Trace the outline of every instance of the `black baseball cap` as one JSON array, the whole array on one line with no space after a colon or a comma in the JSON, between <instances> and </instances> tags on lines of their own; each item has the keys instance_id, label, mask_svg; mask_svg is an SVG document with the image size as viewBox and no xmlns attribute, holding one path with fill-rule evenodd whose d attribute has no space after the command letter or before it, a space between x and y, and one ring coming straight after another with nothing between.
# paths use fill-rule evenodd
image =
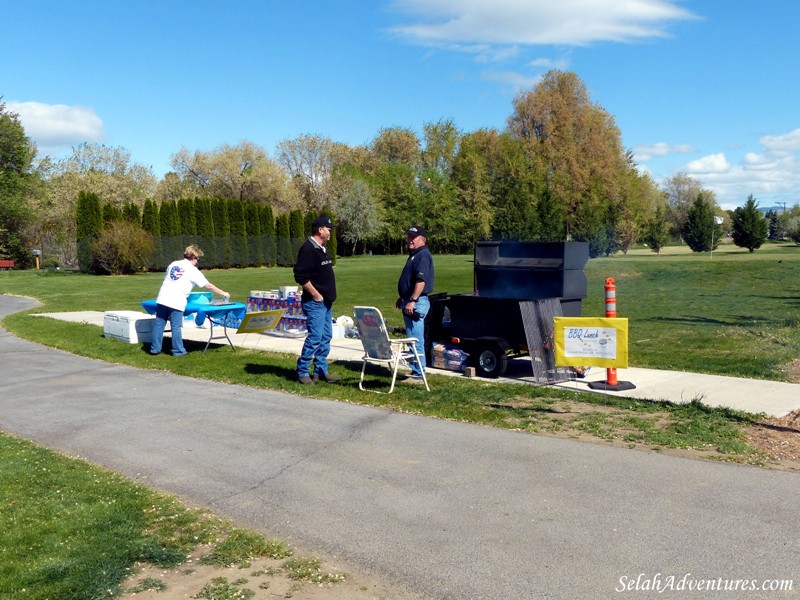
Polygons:
<instances>
[{"instance_id":1,"label":"black baseball cap","mask_svg":"<svg viewBox=\"0 0 800 600\"><path fill-rule=\"evenodd\" d=\"M423 236L427 238L427 233L423 226L413 225L406 231L406 235L412 237Z\"/></svg>"},{"instance_id":2,"label":"black baseball cap","mask_svg":"<svg viewBox=\"0 0 800 600\"><path fill-rule=\"evenodd\" d=\"M334 226L330 218L326 215L321 215L316 218L312 224L312 227L326 227L332 229Z\"/></svg>"}]
</instances>

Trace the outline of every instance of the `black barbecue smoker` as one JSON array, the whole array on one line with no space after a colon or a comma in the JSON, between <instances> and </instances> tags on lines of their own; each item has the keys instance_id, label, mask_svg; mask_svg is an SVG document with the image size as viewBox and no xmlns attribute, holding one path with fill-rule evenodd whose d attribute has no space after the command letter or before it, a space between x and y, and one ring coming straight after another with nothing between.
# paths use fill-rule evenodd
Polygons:
<instances>
[{"instance_id":1,"label":"black barbecue smoker","mask_svg":"<svg viewBox=\"0 0 800 600\"><path fill-rule=\"evenodd\" d=\"M563 243L535 242L486 241L476 243L474 254L474 289L473 293L455 294L440 293L431 296L431 309L426 320L426 338L428 346L437 341L456 345L470 355L470 366L474 366L479 376L495 378L503 374L506 370L508 358L529 353L520 302L534 300L558 299L563 316L581 316L581 300L587 296L587 280L583 269L589 258L589 244L585 242L567 242ZM430 346L427 350L430 361Z\"/></svg>"}]
</instances>

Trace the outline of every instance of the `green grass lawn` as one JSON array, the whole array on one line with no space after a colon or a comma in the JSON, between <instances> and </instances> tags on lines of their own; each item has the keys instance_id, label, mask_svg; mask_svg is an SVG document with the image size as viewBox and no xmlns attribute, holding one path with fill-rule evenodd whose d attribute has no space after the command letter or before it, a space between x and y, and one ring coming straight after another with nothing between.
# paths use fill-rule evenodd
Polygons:
<instances>
[{"instance_id":1,"label":"green grass lawn","mask_svg":"<svg viewBox=\"0 0 800 600\"><path fill-rule=\"evenodd\" d=\"M491 381L433 376L432 392L402 386L390 396L360 393L357 386L359 366L334 364L333 372L343 378L342 385L303 387L292 378L296 357L220 346L208 349L217 359L205 361L197 345L181 360L149 356L142 346L105 339L100 328L21 314L5 317L2 326L20 337L102 360L228 382L350 402L381 406L432 417L453 419L528 432L598 439L625 446L660 450L691 449L712 459L762 464L764 457L747 445L743 430L755 417L724 409L711 409L697 402L679 406L525 385L497 385ZM630 319L630 365L770 379L786 379L786 366L800 354L800 248L790 244L771 244L753 254L727 245L710 255L694 255L679 249L666 249L661 257L645 250L588 262L589 294L583 305L584 316L604 316L604 279L616 279L618 316ZM0 597L38 598L96 598L113 596L136 559L171 565L194 544L216 535L219 526L176 505L174 499L157 495L115 475L0 433ZM162 274L117 277L91 277L72 273L0 272L0 293L32 296L44 304L33 312L140 310L139 301L156 296ZM394 306L396 281L405 257L364 256L339 260L336 269L339 297L333 313L350 315L355 304L379 306L391 325L403 322ZM207 271L210 280L243 301L252 289L270 289L293 283L290 268ZM436 256L437 291L467 292L472 290L472 256Z\"/></svg>"},{"instance_id":2,"label":"green grass lawn","mask_svg":"<svg viewBox=\"0 0 800 600\"><path fill-rule=\"evenodd\" d=\"M266 557L277 561L270 576L296 581L295 590L304 584L335 583L345 580L345 574L325 573L320 569L321 561L315 557L296 557L285 542L238 528L203 509L188 508L174 496L155 492L105 469L51 452L20 439L0 433L0 598L42 600L95 600L114 597L124 592L154 590L169 591L160 579L136 577L135 563L150 564L165 570L184 564L188 555L201 544L208 548L198 562L219 567L236 565L245 570L253 560ZM203 587L199 583L196 598L247 598L244 585L232 585L215 578ZM136 584L122 585L131 576Z\"/></svg>"},{"instance_id":3,"label":"green grass lawn","mask_svg":"<svg viewBox=\"0 0 800 600\"><path fill-rule=\"evenodd\" d=\"M618 316L629 318L629 365L634 366L779 380L787 379L786 366L800 354L800 247L790 243L768 244L753 254L729 244L712 253L694 254L684 247L665 249L660 256L645 249L611 257L590 260L585 269L589 286L587 298L583 301L583 316L604 316L604 280L609 277L616 280ZM38 312L89 310L141 310L140 300L155 297L163 274L156 273L122 277L93 277L75 274L9 271L0 273L0 292L33 296L45 304ZM336 270L339 298L334 307L334 315L351 315L353 305L364 304L380 307L390 325L402 325L401 316L394 306L397 279L405 257L399 256L365 256L339 259ZM293 284L291 269L284 268L207 271L209 279L234 294L234 299L243 301L253 289L270 289ZM472 256L436 256L436 291L456 293L472 291ZM30 318L9 317L4 326L24 337L30 329Z\"/></svg>"},{"instance_id":4,"label":"green grass lawn","mask_svg":"<svg viewBox=\"0 0 800 600\"><path fill-rule=\"evenodd\" d=\"M183 563L187 553L199 543L212 541L221 528L221 520L204 518L202 512L189 510L174 498L159 494L115 474L51 452L10 436L0 434L0 561L0 598L63 599L91 599L111 596L119 591L118 584L127 577L134 562L140 560L168 567Z\"/></svg>"},{"instance_id":5,"label":"green grass lawn","mask_svg":"<svg viewBox=\"0 0 800 600\"><path fill-rule=\"evenodd\" d=\"M786 381L788 364L800 355L800 250L795 244L781 243L767 245L753 254L729 244L712 253L693 254L683 247L663 256L640 250L625 256L591 260L587 269L590 282L590 297L584 305L584 313L598 314L603 297L602 280L606 275L616 279L618 316L629 318L630 333L629 348L631 366L669 369Z\"/></svg>"}]
</instances>

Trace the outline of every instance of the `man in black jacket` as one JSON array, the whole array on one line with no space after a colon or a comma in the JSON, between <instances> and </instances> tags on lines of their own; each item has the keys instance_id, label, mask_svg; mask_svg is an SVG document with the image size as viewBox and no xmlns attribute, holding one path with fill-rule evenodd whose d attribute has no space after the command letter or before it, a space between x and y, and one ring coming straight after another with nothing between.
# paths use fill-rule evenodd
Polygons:
<instances>
[{"instance_id":1,"label":"man in black jacket","mask_svg":"<svg viewBox=\"0 0 800 600\"><path fill-rule=\"evenodd\" d=\"M332 257L328 255L325 244L331 237L333 225L329 217L321 215L312 223L312 234L300 248L294 268L294 279L302 288L301 307L307 319L307 334L300 357L298 358L296 371L298 379L303 384L312 385L319 381L336 382L340 379L329 374L327 358L330 350L330 343L332 336L332 306L336 298L336 288ZM313 375L310 369L313 360Z\"/></svg>"},{"instance_id":2,"label":"man in black jacket","mask_svg":"<svg viewBox=\"0 0 800 600\"><path fill-rule=\"evenodd\" d=\"M432 255L427 245L427 233L423 226L412 226L407 230L406 235L409 256L398 281L398 298L396 306L402 310L407 337L413 337L419 341L415 344L422 364L410 363L411 375L405 382L412 384L423 384L422 374L426 372L424 325L425 318L431 308L428 296L434 289L434 267Z\"/></svg>"}]
</instances>

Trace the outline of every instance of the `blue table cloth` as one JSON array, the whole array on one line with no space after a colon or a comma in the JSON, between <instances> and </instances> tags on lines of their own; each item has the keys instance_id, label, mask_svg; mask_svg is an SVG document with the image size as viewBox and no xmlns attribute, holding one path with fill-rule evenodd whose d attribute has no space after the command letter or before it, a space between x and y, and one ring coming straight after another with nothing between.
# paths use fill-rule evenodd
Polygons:
<instances>
[{"instance_id":1,"label":"blue table cloth","mask_svg":"<svg viewBox=\"0 0 800 600\"><path fill-rule=\"evenodd\" d=\"M195 314L195 322L197 326L202 326L207 317L211 325L209 339L203 352L204 355L210 343L214 338L214 326L223 326L224 335L231 347L235 349L226 329L230 326L237 328L246 314L246 305L239 302L232 302L217 305L209 303L205 298L200 301L189 301L184 311L185 316ZM141 305L148 314L155 314L157 309L157 303L155 299L142 301ZM220 339L224 336L216 336Z\"/></svg>"}]
</instances>

